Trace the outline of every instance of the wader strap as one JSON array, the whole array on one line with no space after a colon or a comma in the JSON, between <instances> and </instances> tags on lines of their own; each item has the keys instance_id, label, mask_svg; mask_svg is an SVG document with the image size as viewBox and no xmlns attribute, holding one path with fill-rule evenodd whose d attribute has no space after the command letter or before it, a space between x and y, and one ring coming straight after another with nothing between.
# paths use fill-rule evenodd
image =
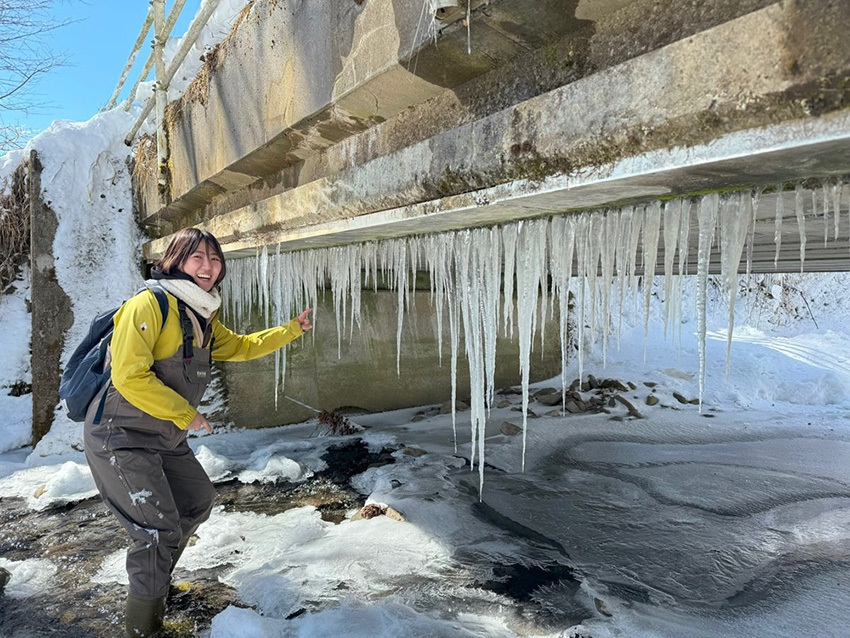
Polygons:
<instances>
[{"instance_id":1,"label":"wader strap","mask_svg":"<svg viewBox=\"0 0 850 638\"><path fill-rule=\"evenodd\" d=\"M188 315L186 305L182 300L178 300L178 306L181 326L183 333L183 357L185 361L191 361L193 357L193 340L194 332L191 320Z\"/></svg>"}]
</instances>

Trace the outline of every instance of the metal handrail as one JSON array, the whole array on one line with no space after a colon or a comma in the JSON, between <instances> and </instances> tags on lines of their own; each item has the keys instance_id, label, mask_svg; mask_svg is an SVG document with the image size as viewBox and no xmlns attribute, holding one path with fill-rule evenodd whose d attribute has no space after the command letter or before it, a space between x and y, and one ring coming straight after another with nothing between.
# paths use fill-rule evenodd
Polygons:
<instances>
[{"instance_id":1,"label":"metal handrail","mask_svg":"<svg viewBox=\"0 0 850 638\"><path fill-rule=\"evenodd\" d=\"M155 79L154 92L146 101L143 109L124 141L129 146L152 110L156 105L158 181L161 187L166 185L165 179L169 154L164 126L164 115L169 85L186 56L194 45L198 37L214 11L218 6L221 0L208 0L194 18L170 64L166 68L163 58L163 48L187 0L176 0L166 20L165 15L165 0L150 0L150 8L116 87L109 101L102 111L114 108L122 88L152 25L154 29L153 48L140 75L132 88L124 108L129 110L141 82L145 80L153 66Z\"/></svg>"},{"instance_id":2,"label":"metal handrail","mask_svg":"<svg viewBox=\"0 0 850 638\"><path fill-rule=\"evenodd\" d=\"M128 111L134 99L139 86L149 74L154 65L155 58L153 50L148 58L142 71L138 77L131 90L125 103L124 110ZM170 34L185 4L186 0L176 0L169 15L164 27L166 38Z\"/></svg>"},{"instance_id":3,"label":"metal handrail","mask_svg":"<svg viewBox=\"0 0 850 638\"><path fill-rule=\"evenodd\" d=\"M210 16L217 7L221 0L209 0L202 8L193 21L171 63L162 76L157 78L157 90L167 91L168 86L208 20ZM145 107L128 135L125 139L125 143L130 144L141 126L155 105L155 101L152 97L147 102Z\"/></svg>"}]
</instances>

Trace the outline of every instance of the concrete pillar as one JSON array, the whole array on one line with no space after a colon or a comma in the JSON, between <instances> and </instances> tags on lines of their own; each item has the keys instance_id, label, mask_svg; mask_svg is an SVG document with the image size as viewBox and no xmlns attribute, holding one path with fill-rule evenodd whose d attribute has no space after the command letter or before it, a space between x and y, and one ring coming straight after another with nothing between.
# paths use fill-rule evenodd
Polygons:
<instances>
[{"instance_id":1,"label":"concrete pillar","mask_svg":"<svg viewBox=\"0 0 850 638\"><path fill-rule=\"evenodd\" d=\"M30 153L28 192L31 241L31 293L32 315L31 359L33 399L33 446L50 430L58 400L61 357L64 344L64 334L72 326L71 301L57 282L54 264L53 245L58 223L55 213L44 203L41 194L41 165L35 150Z\"/></svg>"}]
</instances>

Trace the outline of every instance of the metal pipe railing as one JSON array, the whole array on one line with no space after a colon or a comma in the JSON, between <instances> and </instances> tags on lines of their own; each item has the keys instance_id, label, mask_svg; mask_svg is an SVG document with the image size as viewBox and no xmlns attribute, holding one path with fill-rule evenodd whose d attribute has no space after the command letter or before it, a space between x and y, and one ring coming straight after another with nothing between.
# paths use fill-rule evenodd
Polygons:
<instances>
[{"instance_id":1,"label":"metal pipe railing","mask_svg":"<svg viewBox=\"0 0 850 638\"><path fill-rule=\"evenodd\" d=\"M154 57L153 52L151 52L140 75L138 77L131 90L125 103L124 110L128 111L135 97L139 86L148 76L154 65ZM186 0L176 0L169 15L165 25L166 38L170 34L185 4Z\"/></svg>"},{"instance_id":2,"label":"metal pipe railing","mask_svg":"<svg viewBox=\"0 0 850 638\"><path fill-rule=\"evenodd\" d=\"M166 93L171 81L205 25L221 0L209 0L202 8L193 21L170 65L161 77L157 77L157 88L162 87L162 91ZM125 139L125 144L130 145L136 134L154 107L155 100L149 98L145 107L129 133ZM162 118L157 118L160 123Z\"/></svg>"},{"instance_id":3,"label":"metal pipe railing","mask_svg":"<svg viewBox=\"0 0 850 638\"><path fill-rule=\"evenodd\" d=\"M153 0L152 8L154 17L154 48L153 52L155 63L155 75L156 79L154 96L156 105L157 137L157 151L158 181L161 186L166 186L165 175L168 155L167 148L167 140L164 127L164 115L167 102L167 82L163 82L165 71L165 65L163 57L163 50L166 38L165 27L165 0Z\"/></svg>"}]
</instances>

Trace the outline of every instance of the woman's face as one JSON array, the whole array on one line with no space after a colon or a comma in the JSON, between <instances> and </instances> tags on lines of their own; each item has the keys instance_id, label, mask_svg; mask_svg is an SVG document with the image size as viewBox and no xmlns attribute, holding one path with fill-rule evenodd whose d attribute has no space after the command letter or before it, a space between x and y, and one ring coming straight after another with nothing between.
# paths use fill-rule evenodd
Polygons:
<instances>
[{"instance_id":1,"label":"woman's face","mask_svg":"<svg viewBox=\"0 0 850 638\"><path fill-rule=\"evenodd\" d=\"M180 268L184 273L192 277L197 285L207 292L211 290L220 275L222 267L222 262L218 255L213 251L209 251L205 241L201 241L196 249L183 263Z\"/></svg>"}]
</instances>

